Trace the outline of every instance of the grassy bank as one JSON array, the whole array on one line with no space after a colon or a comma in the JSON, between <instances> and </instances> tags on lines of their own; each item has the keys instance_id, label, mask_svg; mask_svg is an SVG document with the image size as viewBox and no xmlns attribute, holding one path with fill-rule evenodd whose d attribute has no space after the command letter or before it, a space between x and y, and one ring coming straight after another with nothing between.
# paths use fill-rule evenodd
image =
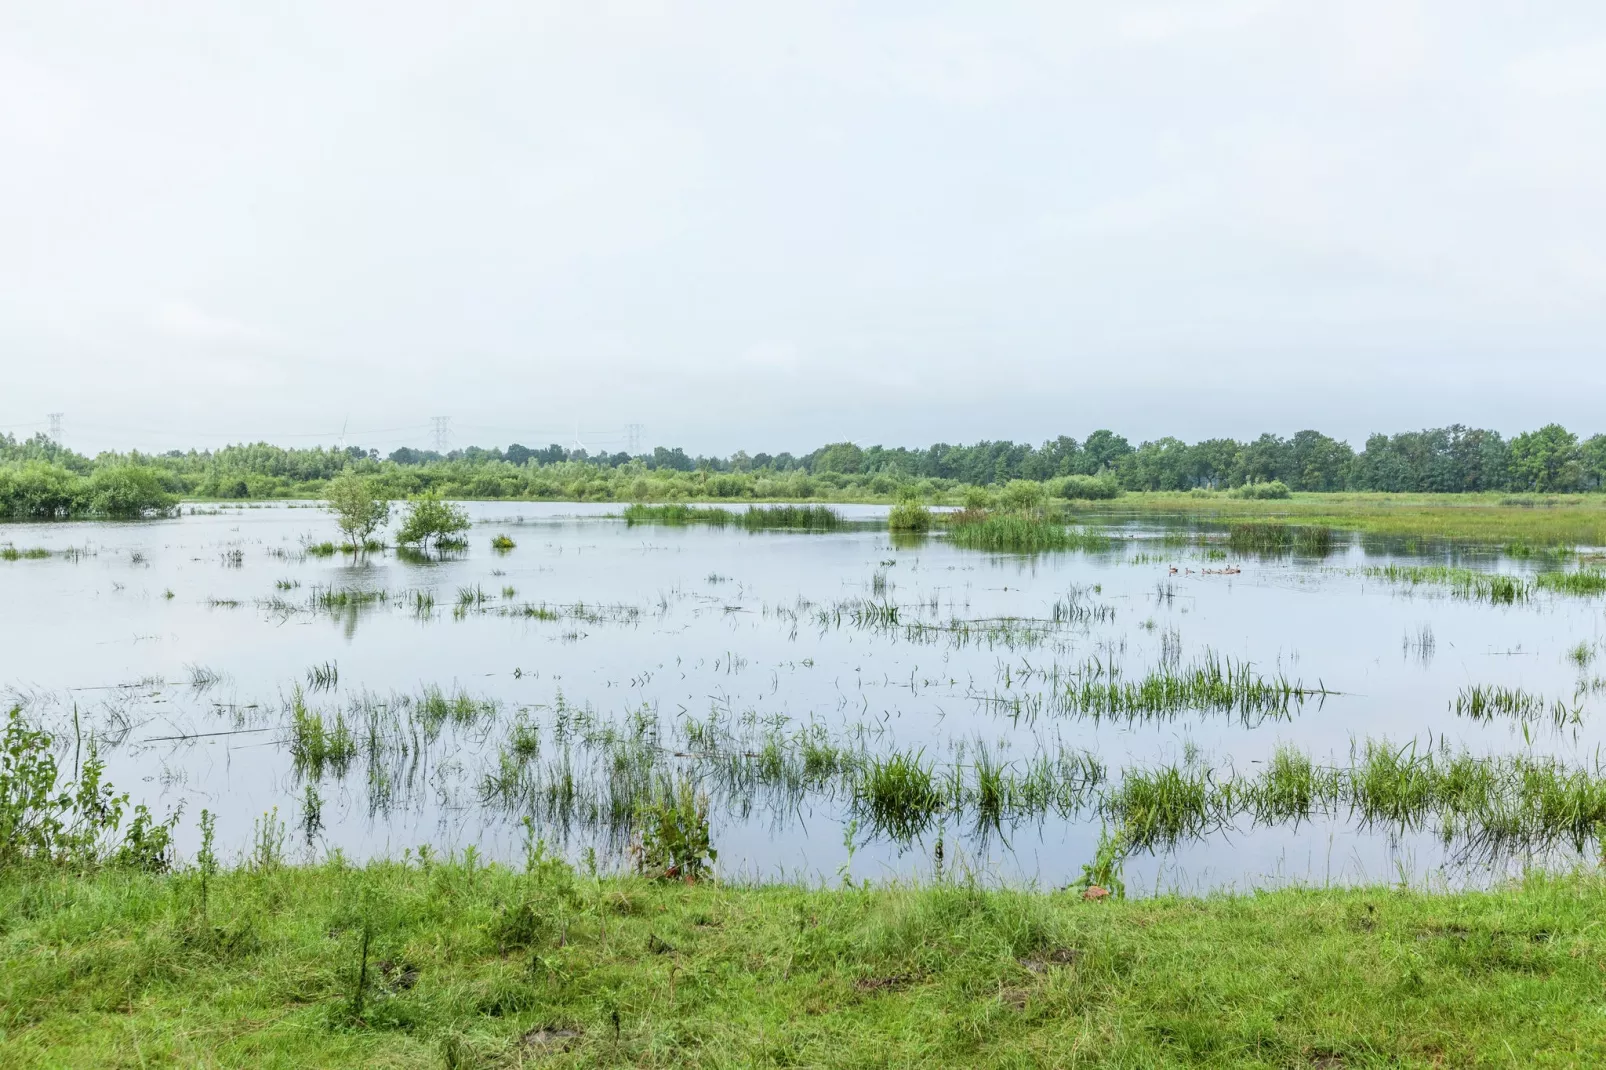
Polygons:
<instances>
[{"instance_id":1,"label":"grassy bank","mask_svg":"<svg viewBox=\"0 0 1606 1070\"><path fill-rule=\"evenodd\" d=\"M1248 519L1330 527L1385 536L1454 538L1542 546L1571 545L1606 546L1606 497L1598 494L1522 495L1501 494L1297 493L1286 499L1260 500L1235 498L1222 494L1149 492L1127 494L1113 502L1072 505L1073 513L1085 518L1167 516L1229 523Z\"/></svg>"},{"instance_id":2,"label":"grassy bank","mask_svg":"<svg viewBox=\"0 0 1606 1070\"><path fill-rule=\"evenodd\" d=\"M1434 895L1379 888L1094 902L1069 894L974 889L966 885L833 890L594 879L545 859L524 872L459 863L247 868L200 877L22 868L0 872L0 1062L9 1067L106 1066L400 1067L545 1066L1218 1066L1581 1065L1606 1059L1601 973L1606 966L1606 883L1593 876L1539 878L1489 893Z\"/></svg>"}]
</instances>

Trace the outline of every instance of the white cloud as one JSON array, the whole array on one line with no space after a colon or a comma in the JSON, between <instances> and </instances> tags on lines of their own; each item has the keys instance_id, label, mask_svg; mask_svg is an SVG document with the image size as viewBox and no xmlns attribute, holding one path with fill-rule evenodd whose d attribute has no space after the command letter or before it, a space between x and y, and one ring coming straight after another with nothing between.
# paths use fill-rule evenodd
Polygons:
<instances>
[{"instance_id":1,"label":"white cloud","mask_svg":"<svg viewBox=\"0 0 1606 1070\"><path fill-rule=\"evenodd\" d=\"M1373 389L1332 387L1332 368L1346 362L1456 389L1411 392L1409 423L1550 418L1590 425L1606 407L1594 370L1606 324L1601 251L1606 243L1606 6L1375 0L1328 6L1254 0L1126 6L1070 0L963 6L482 3L466 16L417 0L397 0L378 23L359 6L237 8L179 0L156 11L108 6L93 20L51 4L0 10L0 157L0 351L31 354L7 381L8 408L55 412L62 366L76 369L72 424L85 447L198 444L219 425L295 431L315 376L323 426L424 426L435 413L476 413L485 425L567 426L575 409L695 450L806 448L827 437L940 439L1085 433L1087 418L1132 434L1254 434L1276 419L1350 434L1376 421ZM164 442L93 439L93 411L168 405L175 368L201 421L172 420ZM1191 405L1185 392L1151 391L1155 368L1255 381L1261 395ZM1535 361L1582 386L1558 395Z\"/></svg>"}]
</instances>

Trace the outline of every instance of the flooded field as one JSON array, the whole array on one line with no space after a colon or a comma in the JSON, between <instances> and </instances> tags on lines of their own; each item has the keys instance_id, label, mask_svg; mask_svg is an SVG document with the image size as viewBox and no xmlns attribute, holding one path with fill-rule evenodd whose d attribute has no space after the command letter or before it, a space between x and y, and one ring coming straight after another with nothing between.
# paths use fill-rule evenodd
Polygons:
<instances>
[{"instance_id":1,"label":"flooded field","mask_svg":"<svg viewBox=\"0 0 1606 1070\"><path fill-rule=\"evenodd\" d=\"M1131 890L1388 880L1478 885L1523 864L1594 859L1606 803L1599 710L1606 701L1606 585L1587 554L1537 555L1309 530L1113 518L1071 549L1023 556L960 548L943 535L892 537L882 507L842 507L835 531L771 531L705 524L629 524L609 506L474 503L468 550L443 556L323 553L336 531L329 515L303 504L189 509L171 521L0 525L0 679L5 703L67 740L66 764L97 748L114 783L160 814L182 808L180 850L194 849L199 810L217 814L219 842L238 852L281 825L290 853L398 856L422 848L520 858L531 835L607 868L625 863L643 800L686 787L705 799L720 872L733 879L879 877L969 868L990 878L1064 885L1104 850L1122 855Z\"/></svg>"}]
</instances>

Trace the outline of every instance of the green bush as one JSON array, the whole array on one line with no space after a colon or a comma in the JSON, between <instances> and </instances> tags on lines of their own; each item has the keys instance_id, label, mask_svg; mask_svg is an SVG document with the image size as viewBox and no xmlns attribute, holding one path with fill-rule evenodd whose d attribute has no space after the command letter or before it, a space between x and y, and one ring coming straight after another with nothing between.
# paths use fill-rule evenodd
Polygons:
<instances>
[{"instance_id":1,"label":"green bush","mask_svg":"<svg viewBox=\"0 0 1606 1070\"><path fill-rule=\"evenodd\" d=\"M374 480L347 471L329 481L325 491L328 509L336 514L338 526L350 544L361 546L389 520L390 504Z\"/></svg>"},{"instance_id":2,"label":"green bush","mask_svg":"<svg viewBox=\"0 0 1606 1070\"><path fill-rule=\"evenodd\" d=\"M412 498L407 504L397 542L401 545L434 544L437 549L454 547L462 542L457 536L471 527L471 521L462 507L446 502L431 494Z\"/></svg>"},{"instance_id":3,"label":"green bush","mask_svg":"<svg viewBox=\"0 0 1606 1070\"><path fill-rule=\"evenodd\" d=\"M28 461L0 469L0 513L20 519L54 519L67 516L80 510L80 489L86 481L67 468L42 461Z\"/></svg>"},{"instance_id":4,"label":"green bush","mask_svg":"<svg viewBox=\"0 0 1606 1070\"><path fill-rule=\"evenodd\" d=\"M1281 480L1273 480L1268 482L1250 482L1228 492L1230 497L1256 500L1285 499L1290 497L1290 488Z\"/></svg>"},{"instance_id":5,"label":"green bush","mask_svg":"<svg viewBox=\"0 0 1606 1070\"><path fill-rule=\"evenodd\" d=\"M709 799L698 792L691 780L681 779L676 782L660 781L650 801L642 803L637 814L640 839L634 847L638 869L645 875L660 879L680 879L690 883L707 875L719 854L711 845L708 815Z\"/></svg>"},{"instance_id":6,"label":"green bush","mask_svg":"<svg viewBox=\"0 0 1606 1070\"><path fill-rule=\"evenodd\" d=\"M156 469L132 465L119 465L112 467L98 468L88 480L88 509L95 514L123 518L137 517L155 512L165 512L172 508L176 500L164 489L162 473Z\"/></svg>"},{"instance_id":7,"label":"green bush","mask_svg":"<svg viewBox=\"0 0 1606 1070\"><path fill-rule=\"evenodd\" d=\"M891 532L919 533L929 531L932 522L930 512L920 504L905 501L893 506L888 515L888 527Z\"/></svg>"},{"instance_id":8,"label":"green bush","mask_svg":"<svg viewBox=\"0 0 1606 1070\"><path fill-rule=\"evenodd\" d=\"M1031 513L1041 509L1046 497L1044 485L1035 481L1018 479L1009 481L999 494L999 506L1008 512Z\"/></svg>"},{"instance_id":9,"label":"green bush","mask_svg":"<svg viewBox=\"0 0 1606 1070\"><path fill-rule=\"evenodd\" d=\"M1071 475L1050 480L1047 486L1048 492L1055 497L1070 500L1106 500L1116 498L1120 493L1120 489L1115 480L1107 476Z\"/></svg>"},{"instance_id":10,"label":"green bush","mask_svg":"<svg viewBox=\"0 0 1606 1070\"><path fill-rule=\"evenodd\" d=\"M123 829L129 798L102 781L104 765L92 743L76 782L63 782L53 752L54 739L48 732L32 729L23 721L20 708L11 708L0 744L0 868L24 862L48 862L82 867L98 864L123 865L150 871L167 870L171 860L171 834L177 817L158 823L143 804L135 806L132 821Z\"/></svg>"}]
</instances>

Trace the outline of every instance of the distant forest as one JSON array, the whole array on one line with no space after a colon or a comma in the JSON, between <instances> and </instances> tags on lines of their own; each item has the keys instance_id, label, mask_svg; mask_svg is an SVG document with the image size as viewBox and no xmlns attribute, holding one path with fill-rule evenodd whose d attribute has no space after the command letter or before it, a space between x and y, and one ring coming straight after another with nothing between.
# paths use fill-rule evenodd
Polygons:
<instances>
[{"instance_id":1,"label":"distant forest","mask_svg":"<svg viewBox=\"0 0 1606 1070\"><path fill-rule=\"evenodd\" d=\"M315 495L325 481L347 469L370 475L395 498L425 492L480 498L644 499L695 496L742 498L876 497L913 486L923 494L942 494L962 485L995 486L1018 480L1047 481L1087 475L1129 491L1219 489L1280 481L1293 491L1502 492L1563 493L1606 489L1606 434L1584 439L1554 424L1507 439L1496 431L1456 426L1369 437L1361 450L1314 430L1285 438L1269 432L1249 442L1219 437L1189 444L1170 436L1134 445L1111 430L1096 430L1081 440L1065 436L1037 445L1004 441L912 448L830 443L804 455L737 452L727 457L690 456L683 449L658 447L648 454L592 454L559 446L456 449L444 454L404 446L385 456L363 447L288 449L261 442L202 451L105 453L90 459L39 435L24 441L0 434L0 516L122 515L158 507L175 496L250 498Z\"/></svg>"}]
</instances>

